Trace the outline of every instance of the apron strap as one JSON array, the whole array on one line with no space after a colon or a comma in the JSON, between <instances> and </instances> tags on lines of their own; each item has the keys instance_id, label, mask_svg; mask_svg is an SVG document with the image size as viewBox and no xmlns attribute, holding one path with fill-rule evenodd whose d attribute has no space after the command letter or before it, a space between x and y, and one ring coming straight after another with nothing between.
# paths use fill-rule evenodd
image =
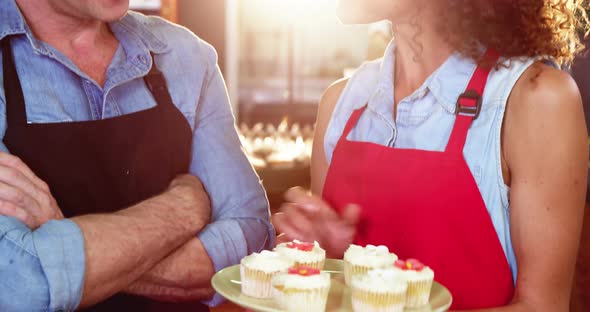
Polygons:
<instances>
[{"instance_id":1,"label":"apron strap","mask_svg":"<svg viewBox=\"0 0 590 312\"><path fill-rule=\"evenodd\" d=\"M446 152L462 154L469 129L473 121L478 117L481 110L483 96L485 88L490 72L499 59L499 55L494 50L487 50L483 60L491 62L486 67L479 65L476 69L467 87L465 92L460 95L458 99L455 112L456 118L450 138L446 148Z\"/></svg>"},{"instance_id":2,"label":"apron strap","mask_svg":"<svg viewBox=\"0 0 590 312\"><path fill-rule=\"evenodd\" d=\"M19 126L26 125L27 121L25 103L21 85L16 69L10 42L10 36L6 36L2 41L2 54L4 85L7 125L13 126Z\"/></svg>"},{"instance_id":3,"label":"apron strap","mask_svg":"<svg viewBox=\"0 0 590 312\"><path fill-rule=\"evenodd\" d=\"M148 74L143 78L146 85L154 97L157 106L163 104L170 107L175 107L171 97L168 89L166 80L163 74L157 67L155 63L155 58L153 53L151 53L152 61L152 66Z\"/></svg>"},{"instance_id":4,"label":"apron strap","mask_svg":"<svg viewBox=\"0 0 590 312\"><path fill-rule=\"evenodd\" d=\"M342 140L346 141L348 136L354 127L355 127L363 113L367 107L367 105L353 111L346 124L342 135L339 140L342 141Z\"/></svg>"},{"instance_id":5,"label":"apron strap","mask_svg":"<svg viewBox=\"0 0 590 312\"><path fill-rule=\"evenodd\" d=\"M7 124L13 126L21 126L27 124L26 108L22 88L15 65L10 40L10 35L1 40L2 50L2 56L5 98L6 102L6 112ZM157 105L163 104L173 108L174 104L168 90L165 78L155 64L154 57L152 53L152 67L150 71L144 78L145 83L155 99Z\"/></svg>"}]
</instances>

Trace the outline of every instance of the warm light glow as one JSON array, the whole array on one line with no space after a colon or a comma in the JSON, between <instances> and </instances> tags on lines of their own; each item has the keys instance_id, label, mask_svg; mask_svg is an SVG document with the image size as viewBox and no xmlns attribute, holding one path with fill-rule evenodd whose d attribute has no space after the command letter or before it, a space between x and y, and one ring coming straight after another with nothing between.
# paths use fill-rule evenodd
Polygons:
<instances>
[{"instance_id":1,"label":"warm light glow","mask_svg":"<svg viewBox=\"0 0 590 312\"><path fill-rule=\"evenodd\" d=\"M257 11L256 15L263 19L261 23L271 22L272 23L287 23L300 24L313 23L315 20L327 17L327 16L334 17L337 4L337 0L248 0L241 3L249 8Z\"/></svg>"},{"instance_id":2,"label":"warm light glow","mask_svg":"<svg viewBox=\"0 0 590 312\"><path fill-rule=\"evenodd\" d=\"M284 117L276 129L272 124L267 124L266 127L262 124L258 124L251 128L244 124L240 125L240 139L245 150L252 164L257 168L265 168L268 162L273 167L291 168L298 164L309 164L313 141L313 129L308 125L302 129L299 124L289 125L287 117Z\"/></svg>"},{"instance_id":3,"label":"warm light glow","mask_svg":"<svg viewBox=\"0 0 590 312\"><path fill-rule=\"evenodd\" d=\"M289 117L285 116L280 123L277 130L278 130L279 133L283 133L287 132L288 128L288 118Z\"/></svg>"}]
</instances>

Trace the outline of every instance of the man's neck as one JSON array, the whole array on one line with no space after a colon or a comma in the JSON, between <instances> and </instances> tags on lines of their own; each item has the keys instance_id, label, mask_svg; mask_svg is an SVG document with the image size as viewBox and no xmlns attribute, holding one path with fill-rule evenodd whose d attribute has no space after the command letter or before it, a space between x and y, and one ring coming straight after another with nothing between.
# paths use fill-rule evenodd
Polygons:
<instances>
[{"instance_id":1,"label":"man's neck","mask_svg":"<svg viewBox=\"0 0 590 312\"><path fill-rule=\"evenodd\" d=\"M29 26L37 38L53 46L66 54L70 54L67 52L83 53L104 45L104 41L111 35L106 23L83 16L77 16L66 11L54 5L47 0L16 0L17 3Z\"/></svg>"},{"instance_id":2,"label":"man's neck","mask_svg":"<svg viewBox=\"0 0 590 312\"><path fill-rule=\"evenodd\" d=\"M65 55L84 72L99 85L104 86L106 79L106 71L118 47L118 42L106 23L91 17L77 15L73 12L68 12L68 8L65 4L63 9L59 7L60 2L53 3L48 0L16 0L29 26L37 38L53 47Z\"/></svg>"}]
</instances>

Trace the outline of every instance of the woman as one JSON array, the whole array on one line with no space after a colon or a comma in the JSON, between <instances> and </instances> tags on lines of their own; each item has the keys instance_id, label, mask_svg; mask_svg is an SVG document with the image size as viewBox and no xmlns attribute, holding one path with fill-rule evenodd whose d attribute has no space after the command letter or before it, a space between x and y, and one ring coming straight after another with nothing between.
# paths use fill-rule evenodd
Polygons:
<instances>
[{"instance_id":1,"label":"woman","mask_svg":"<svg viewBox=\"0 0 590 312\"><path fill-rule=\"evenodd\" d=\"M401 258L419 258L436 271L436 279L450 289L454 297L453 308L461 310L495 308L499 311L567 311L585 199L588 149L585 123L579 92L573 80L554 65L568 65L582 48L576 31L586 26L579 0L440 0L342 0L340 4L340 17L347 23L365 23L385 18L392 19L395 39L388 48L383 59L365 64L348 80L337 82L327 90L320 104L312 163L312 194L295 188L287 193L283 213L274 217L274 224L286 239L318 240L332 257L341 257L350 243L387 245Z\"/></svg>"}]
</instances>

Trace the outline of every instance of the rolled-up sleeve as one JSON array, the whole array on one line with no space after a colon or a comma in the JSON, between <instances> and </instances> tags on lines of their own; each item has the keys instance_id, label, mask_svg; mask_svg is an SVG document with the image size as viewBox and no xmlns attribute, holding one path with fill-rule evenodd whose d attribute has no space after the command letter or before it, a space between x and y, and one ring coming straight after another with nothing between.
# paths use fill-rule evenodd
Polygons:
<instances>
[{"instance_id":1,"label":"rolled-up sleeve","mask_svg":"<svg viewBox=\"0 0 590 312\"><path fill-rule=\"evenodd\" d=\"M35 231L29 230L24 224L13 218L0 216L0 311L74 311L80 303L83 288L85 268L84 239L80 230L77 225L69 220L50 221Z\"/></svg>"},{"instance_id":2,"label":"rolled-up sleeve","mask_svg":"<svg viewBox=\"0 0 590 312\"><path fill-rule=\"evenodd\" d=\"M213 262L216 271L239 263L240 259L250 253L268 248L274 243L274 230L270 223L270 217L268 201L260 181L243 150L235 127L235 123L224 82L217 64L215 51L211 49L209 72L203 88L197 109L193 142L193 156L191 172L201 179L211 199L212 211L212 222L200 233L199 237ZM215 305L221 301L217 295L209 305Z\"/></svg>"}]
</instances>

